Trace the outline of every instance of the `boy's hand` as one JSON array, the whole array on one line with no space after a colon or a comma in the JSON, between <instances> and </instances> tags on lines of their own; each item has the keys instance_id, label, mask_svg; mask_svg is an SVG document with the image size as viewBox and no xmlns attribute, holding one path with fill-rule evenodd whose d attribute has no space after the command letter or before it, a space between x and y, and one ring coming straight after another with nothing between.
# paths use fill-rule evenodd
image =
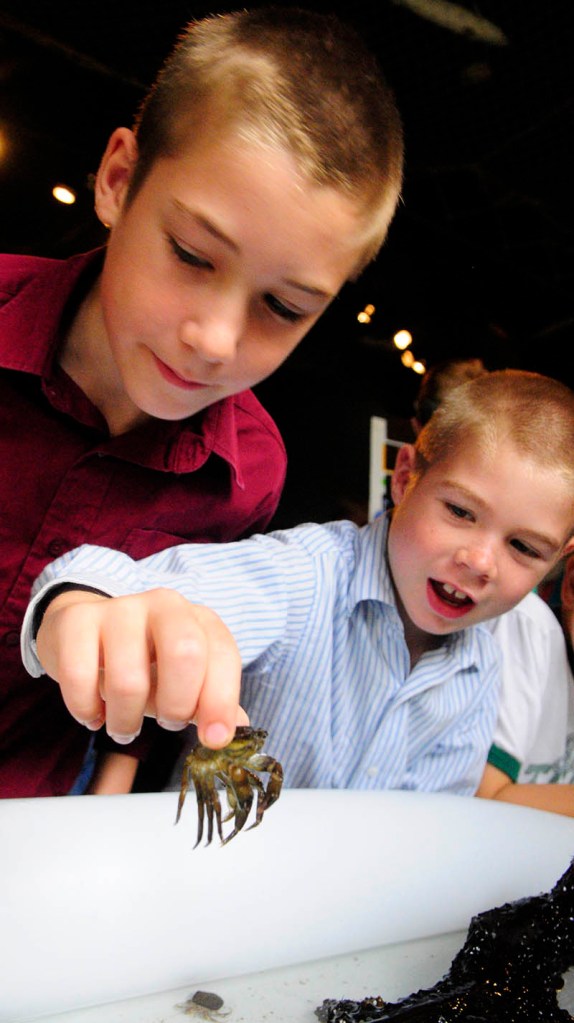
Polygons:
<instances>
[{"instance_id":1,"label":"boy's hand","mask_svg":"<svg viewBox=\"0 0 574 1023\"><path fill-rule=\"evenodd\" d=\"M155 716L161 726L176 731L195 721L201 743L216 749L229 743L237 724L247 724L248 718L239 706L241 663L235 640L220 618L204 606L194 605L177 593L163 588L131 596L111 598L88 592L71 590L56 597L48 606L37 635L37 653L46 672L60 684L65 704L74 718L94 731L105 722L109 735L119 743L128 743L139 734L144 716Z\"/></svg>"}]
</instances>

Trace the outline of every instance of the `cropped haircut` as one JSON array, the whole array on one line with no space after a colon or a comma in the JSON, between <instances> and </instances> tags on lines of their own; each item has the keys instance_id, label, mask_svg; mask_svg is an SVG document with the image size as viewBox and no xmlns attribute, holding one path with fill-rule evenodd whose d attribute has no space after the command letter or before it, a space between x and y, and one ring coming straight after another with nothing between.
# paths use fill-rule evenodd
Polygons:
<instances>
[{"instance_id":1,"label":"cropped haircut","mask_svg":"<svg viewBox=\"0 0 574 1023\"><path fill-rule=\"evenodd\" d=\"M555 471L574 492L574 392L564 384L540 374L517 370L502 370L485 374L452 390L446 397L417 438L415 473L422 474L428 467L453 454L469 443L477 443L486 454L495 453L500 443L510 443L519 455L547 470Z\"/></svg>"},{"instance_id":2,"label":"cropped haircut","mask_svg":"<svg viewBox=\"0 0 574 1023\"><path fill-rule=\"evenodd\" d=\"M303 175L320 186L330 186L346 194L366 219L365 248L359 270L375 256L384 239L398 200L402 180L403 160L402 124L395 101L375 59L355 31L332 14L321 14L296 8L269 7L210 16L187 25L140 108L134 125L139 153L126 200L130 204L157 159L176 155L207 125L234 131L239 139L290 151Z\"/></svg>"}]
</instances>

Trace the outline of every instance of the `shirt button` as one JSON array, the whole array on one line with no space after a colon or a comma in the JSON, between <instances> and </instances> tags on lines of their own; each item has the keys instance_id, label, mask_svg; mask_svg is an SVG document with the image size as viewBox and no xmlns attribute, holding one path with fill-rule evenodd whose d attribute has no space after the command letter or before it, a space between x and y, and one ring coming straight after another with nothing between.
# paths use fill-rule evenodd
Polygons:
<instances>
[{"instance_id":1,"label":"shirt button","mask_svg":"<svg viewBox=\"0 0 574 1023\"><path fill-rule=\"evenodd\" d=\"M63 553L66 549L66 545L65 541L61 538L56 538L51 541L47 546L47 550L48 554L52 557L57 557Z\"/></svg>"},{"instance_id":2,"label":"shirt button","mask_svg":"<svg viewBox=\"0 0 574 1023\"><path fill-rule=\"evenodd\" d=\"M365 774L366 772L367 777L376 777L378 773L378 767L374 766L372 766L367 768Z\"/></svg>"},{"instance_id":3,"label":"shirt button","mask_svg":"<svg viewBox=\"0 0 574 1023\"><path fill-rule=\"evenodd\" d=\"M19 645L20 640L20 636L18 630L11 630L6 632L3 638L4 644L9 647L15 647Z\"/></svg>"}]
</instances>

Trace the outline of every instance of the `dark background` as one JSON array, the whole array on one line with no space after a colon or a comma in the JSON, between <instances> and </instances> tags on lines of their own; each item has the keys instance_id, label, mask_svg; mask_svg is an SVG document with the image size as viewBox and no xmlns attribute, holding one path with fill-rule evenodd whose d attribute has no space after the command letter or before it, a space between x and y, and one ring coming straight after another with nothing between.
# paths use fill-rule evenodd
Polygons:
<instances>
[{"instance_id":1,"label":"dark background","mask_svg":"<svg viewBox=\"0 0 574 1023\"><path fill-rule=\"evenodd\" d=\"M539 370L574 385L572 357L573 316L574 4L571 0L485 0L456 4L459 13L485 19L498 28L506 40L499 45L480 38L480 21L463 33L431 20L456 6L435 0L359 0L306 6L334 10L357 27L377 54L395 93L405 121L407 156L403 201L383 251L355 286L348 286L286 365L257 391L283 430L292 466L276 525L348 515L361 521L367 501L369 419L374 413L389 418L391 436L409 439L408 420L420 378L403 366L390 338L399 327L412 331L414 354L428 365L451 357L481 356L490 370L507 366ZM185 21L237 5L141 0L3 0L0 16L0 242L2 250L62 257L103 241L94 213L90 180L111 131L120 124L131 125L136 107ZM78 190L78 202L69 208L50 197L53 184L62 181ZM368 302L377 308L370 325L362 327L355 317Z\"/></svg>"}]
</instances>

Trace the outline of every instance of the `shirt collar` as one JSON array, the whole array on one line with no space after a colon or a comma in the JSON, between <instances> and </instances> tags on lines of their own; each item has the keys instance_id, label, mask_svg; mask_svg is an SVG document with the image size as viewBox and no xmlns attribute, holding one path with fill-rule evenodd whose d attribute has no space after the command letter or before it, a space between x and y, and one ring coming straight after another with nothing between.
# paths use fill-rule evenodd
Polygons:
<instances>
[{"instance_id":1,"label":"shirt collar","mask_svg":"<svg viewBox=\"0 0 574 1023\"><path fill-rule=\"evenodd\" d=\"M237 485L244 490L244 481L241 467L236 416L236 395L221 400L184 422L166 422L159 420L150 420L140 427L127 433L109 440L104 447L108 453L158 470L181 474L195 471L201 468L212 454L218 456L226 461L233 470Z\"/></svg>"},{"instance_id":2,"label":"shirt collar","mask_svg":"<svg viewBox=\"0 0 574 1023\"><path fill-rule=\"evenodd\" d=\"M104 255L101 249L63 260L29 257L10 257L10 271L5 273L0 288L0 364L3 368L17 370L45 377L49 371L62 334L62 323L65 317L66 307L82 276L91 269L90 279L98 273ZM22 324L26 324L26 334L32 343L25 343ZM12 271L12 280L5 280Z\"/></svg>"},{"instance_id":3,"label":"shirt collar","mask_svg":"<svg viewBox=\"0 0 574 1023\"><path fill-rule=\"evenodd\" d=\"M388 513L381 515L360 530L358 536L358 547L356 568L349 591L349 608L350 612L360 602L366 600L374 600L385 604L396 609L396 603L387 560L387 541L389 520Z\"/></svg>"}]
</instances>

